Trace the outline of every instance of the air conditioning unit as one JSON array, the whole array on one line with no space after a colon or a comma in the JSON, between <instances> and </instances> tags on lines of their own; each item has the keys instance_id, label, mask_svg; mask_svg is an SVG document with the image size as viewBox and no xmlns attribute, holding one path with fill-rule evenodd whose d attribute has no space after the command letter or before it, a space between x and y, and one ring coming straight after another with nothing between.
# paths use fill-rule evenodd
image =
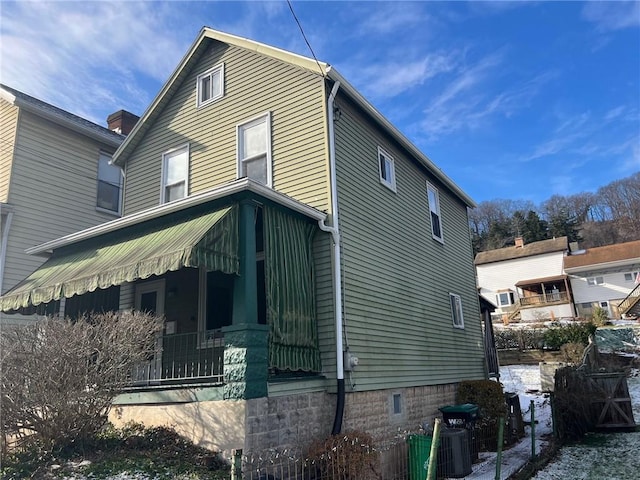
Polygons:
<instances>
[{"instance_id":1,"label":"air conditioning unit","mask_svg":"<svg viewBox=\"0 0 640 480\"><path fill-rule=\"evenodd\" d=\"M468 431L464 428L445 428L441 430L440 439L440 443L438 451L438 475L451 478L459 478L464 477L472 473L472 468L471 453L469 448Z\"/></svg>"}]
</instances>

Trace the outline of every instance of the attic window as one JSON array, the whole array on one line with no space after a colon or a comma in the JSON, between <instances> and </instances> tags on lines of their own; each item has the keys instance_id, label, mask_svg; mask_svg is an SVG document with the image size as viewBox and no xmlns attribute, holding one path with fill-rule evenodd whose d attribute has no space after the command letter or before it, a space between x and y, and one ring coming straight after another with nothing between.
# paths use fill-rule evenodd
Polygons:
<instances>
[{"instance_id":1,"label":"attic window","mask_svg":"<svg viewBox=\"0 0 640 480\"><path fill-rule=\"evenodd\" d=\"M395 168L394 159L386 152L382 148L378 147L379 172L380 182L384 185L390 189L395 192L396 190L395 172Z\"/></svg>"},{"instance_id":2,"label":"attic window","mask_svg":"<svg viewBox=\"0 0 640 480\"><path fill-rule=\"evenodd\" d=\"M224 95L224 64L220 64L202 74L197 77L197 106L202 107L211 103L220 98Z\"/></svg>"}]
</instances>

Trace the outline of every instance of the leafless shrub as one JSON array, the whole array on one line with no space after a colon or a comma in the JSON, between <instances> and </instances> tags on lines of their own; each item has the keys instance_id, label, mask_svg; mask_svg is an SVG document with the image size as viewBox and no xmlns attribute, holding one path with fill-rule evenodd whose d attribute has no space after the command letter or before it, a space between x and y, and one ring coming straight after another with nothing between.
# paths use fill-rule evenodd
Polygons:
<instances>
[{"instance_id":1,"label":"leafless shrub","mask_svg":"<svg viewBox=\"0 0 640 480\"><path fill-rule=\"evenodd\" d=\"M13 438L17 447L46 453L77 445L104 427L112 400L127 385L131 368L137 363L150 358L155 349L155 336L162 326L157 318L141 313L122 312L91 315L77 320L48 318L29 326L3 330L0 334L0 373L2 424L2 439Z\"/></svg>"}]
</instances>

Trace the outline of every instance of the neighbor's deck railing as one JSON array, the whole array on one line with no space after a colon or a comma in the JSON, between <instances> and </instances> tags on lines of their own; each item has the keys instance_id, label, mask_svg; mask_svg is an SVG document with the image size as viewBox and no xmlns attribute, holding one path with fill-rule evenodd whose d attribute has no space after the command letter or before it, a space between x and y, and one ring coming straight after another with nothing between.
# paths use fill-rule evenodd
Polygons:
<instances>
[{"instance_id":1,"label":"neighbor's deck railing","mask_svg":"<svg viewBox=\"0 0 640 480\"><path fill-rule=\"evenodd\" d=\"M131 382L133 386L140 386L165 383L185 383L185 381L206 381L217 383L223 383L223 373L224 339L221 333L216 331L205 336L197 332L181 334L167 335L158 338L157 345L157 354L147 362L136 366L133 370L131 376Z\"/></svg>"},{"instance_id":2,"label":"neighbor's deck railing","mask_svg":"<svg viewBox=\"0 0 640 480\"><path fill-rule=\"evenodd\" d=\"M536 295L519 298L520 306L536 306L559 302L567 302L569 299L567 292L557 292L555 293L550 293L543 295Z\"/></svg>"},{"instance_id":3,"label":"neighbor's deck railing","mask_svg":"<svg viewBox=\"0 0 640 480\"><path fill-rule=\"evenodd\" d=\"M640 296L640 284L638 284L628 295L620 304L618 308L621 313L624 314L628 313L635 304L639 301L638 299Z\"/></svg>"}]
</instances>

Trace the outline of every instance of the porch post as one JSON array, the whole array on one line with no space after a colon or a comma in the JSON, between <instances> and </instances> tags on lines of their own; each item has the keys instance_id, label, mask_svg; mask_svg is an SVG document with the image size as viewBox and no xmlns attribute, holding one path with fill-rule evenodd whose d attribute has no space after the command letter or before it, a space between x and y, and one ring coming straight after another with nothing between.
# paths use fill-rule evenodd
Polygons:
<instances>
[{"instance_id":1,"label":"porch post","mask_svg":"<svg viewBox=\"0 0 640 480\"><path fill-rule=\"evenodd\" d=\"M223 394L225 399L245 399L258 398L267 396L268 361L268 326L258 324L257 305L256 241L255 230L256 203L248 200L239 202L238 217L239 249L239 263L240 271L234 282L232 325L223 328L225 342L224 361L224 383Z\"/></svg>"},{"instance_id":2,"label":"porch post","mask_svg":"<svg viewBox=\"0 0 640 480\"><path fill-rule=\"evenodd\" d=\"M233 325L248 324L258 324L257 309L257 288L255 224L256 204L251 201L245 200L240 202L238 211L239 263L240 272L235 281L233 295L233 308L232 321Z\"/></svg>"}]
</instances>

